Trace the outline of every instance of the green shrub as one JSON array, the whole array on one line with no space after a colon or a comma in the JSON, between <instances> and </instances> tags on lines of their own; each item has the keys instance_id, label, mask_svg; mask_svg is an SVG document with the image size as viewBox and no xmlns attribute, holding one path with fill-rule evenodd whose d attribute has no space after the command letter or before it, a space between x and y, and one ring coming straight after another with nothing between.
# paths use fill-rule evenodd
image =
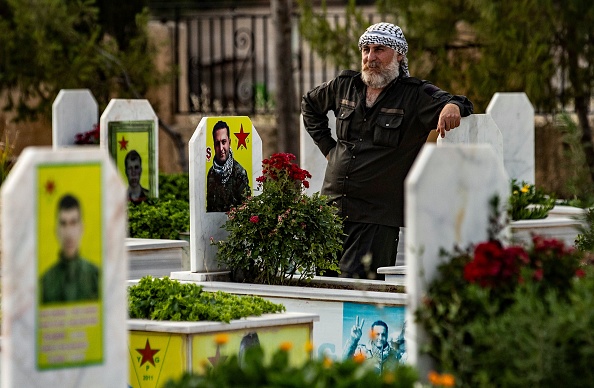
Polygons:
<instances>
[{"instance_id":1,"label":"green shrub","mask_svg":"<svg viewBox=\"0 0 594 388\"><path fill-rule=\"evenodd\" d=\"M590 208L586 210L585 217L585 226L581 229L580 234L577 235L575 243L576 248L582 251L593 252L594 250L594 208Z\"/></svg>"},{"instance_id":2,"label":"green shrub","mask_svg":"<svg viewBox=\"0 0 594 388\"><path fill-rule=\"evenodd\" d=\"M165 384L165 388L218 388L243 387L247 388L274 387L310 387L323 388L346 387L381 387L410 388L418 386L418 378L416 370L412 367L407 365L396 365L379 376L373 367L360 360L351 358L341 362L333 362L329 359L311 360L298 367L291 366L289 362L289 355L288 351L281 349L274 353L270 362L266 362L263 351L260 347L255 346L248 349L243 360L236 355L231 356L224 362L208 370L204 376L187 373L177 380L170 380Z\"/></svg>"},{"instance_id":3,"label":"green shrub","mask_svg":"<svg viewBox=\"0 0 594 388\"><path fill-rule=\"evenodd\" d=\"M190 222L189 203L186 201L176 199L171 196L165 196L158 199L150 199L137 205L129 203L128 208L128 215L129 237L138 238L161 239L178 239L180 232L188 231Z\"/></svg>"},{"instance_id":4,"label":"green shrub","mask_svg":"<svg viewBox=\"0 0 594 388\"><path fill-rule=\"evenodd\" d=\"M159 173L159 196L162 198L169 197L173 197L174 199L184 201L189 203L189 177L188 173L183 173L167 174Z\"/></svg>"},{"instance_id":5,"label":"green shrub","mask_svg":"<svg viewBox=\"0 0 594 388\"><path fill-rule=\"evenodd\" d=\"M415 313L417 322L423 326L429 339L421 349L436 360L439 369L455 375L457 386L472 387L511 387L588 386L594 380L589 365L594 354L594 336L587 327L594 327L594 269L587 264L585 253L565 246L562 241L534 236L531 247L505 246L495 238L466 249L448 253L445 261L438 268L438 275L429 285L426 297Z\"/></svg>"},{"instance_id":6,"label":"green shrub","mask_svg":"<svg viewBox=\"0 0 594 388\"><path fill-rule=\"evenodd\" d=\"M523 181L520 185L514 178L511 182L511 194L509 198L509 215L512 220L541 219L547 217L548 213L555 205L555 198L547 194L542 190L536 188L533 184L529 184Z\"/></svg>"},{"instance_id":7,"label":"green shrub","mask_svg":"<svg viewBox=\"0 0 594 388\"><path fill-rule=\"evenodd\" d=\"M159 320L182 321L220 321L225 322L250 316L257 316L267 313L285 312L285 307L280 304L275 304L260 297L254 296L239 296L219 291L214 293L203 291L202 287L192 283L182 283L165 277L161 279L145 275L137 285L129 287L129 318Z\"/></svg>"}]
</instances>

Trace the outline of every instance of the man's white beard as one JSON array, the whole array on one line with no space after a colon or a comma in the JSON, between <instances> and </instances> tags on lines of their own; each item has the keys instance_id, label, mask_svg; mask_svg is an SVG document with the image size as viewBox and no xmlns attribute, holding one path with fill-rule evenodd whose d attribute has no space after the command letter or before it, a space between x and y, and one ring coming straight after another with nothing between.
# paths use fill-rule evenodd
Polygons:
<instances>
[{"instance_id":1,"label":"man's white beard","mask_svg":"<svg viewBox=\"0 0 594 388\"><path fill-rule=\"evenodd\" d=\"M365 84L371 88L382 89L399 76L399 63L397 57L397 53L395 53L392 61L382 70L378 73L369 71L362 63L362 78ZM379 62L368 63L368 67L371 68L378 66Z\"/></svg>"}]
</instances>

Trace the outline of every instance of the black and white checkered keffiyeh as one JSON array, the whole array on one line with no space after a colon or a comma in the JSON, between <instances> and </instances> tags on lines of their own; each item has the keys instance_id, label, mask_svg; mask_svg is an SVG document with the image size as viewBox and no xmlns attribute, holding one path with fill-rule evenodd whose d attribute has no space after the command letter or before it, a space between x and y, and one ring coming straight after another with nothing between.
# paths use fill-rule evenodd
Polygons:
<instances>
[{"instance_id":1,"label":"black and white checkered keffiyeh","mask_svg":"<svg viewBox=\"0 0 594 388\"><path fill-rule=\"evenodd\" d=\"M358 46L360 50L366 45L373 44L380 44L391 48L404 56L400 66L402 75L405 77L409 77L408 62L406 56L409 48L401 28L391 23L381 22L369 26L359 39Z\"/></svg>"}]
</instances>

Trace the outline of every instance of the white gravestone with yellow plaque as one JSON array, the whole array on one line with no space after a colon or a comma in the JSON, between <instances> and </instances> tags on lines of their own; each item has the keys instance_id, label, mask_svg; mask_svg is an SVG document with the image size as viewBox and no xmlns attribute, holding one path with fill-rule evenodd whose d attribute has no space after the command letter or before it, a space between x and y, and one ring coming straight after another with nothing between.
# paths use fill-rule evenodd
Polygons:
<instances>
[{"instance_id":1,"label":"white gravestone with yellow plaque","mask_svg":"<svg viewBox=\"0 0 594 388\"><path fill-rule=\"evenodd\" d=\"M256 178L262 175L262 141L248 116L230 116L228 117L208 117L202 118L189 142L190 212L190 262L191 272L215 272L222 269L216 261L216 247L211 244L211 239L216 241L226 239L227 232L220 227L226 222L226 213L230 208L240 205L245 196L258 195Z\"/></svg>"},{"instance_id":2,"label":"white gravestone with yellow plaque","mask_svg":"<svg viewBox=\"0 0 594 388\"><path fill-rule=\"evenodd\" d=\"M126 206L125 187L108 155L99 149L73 149L53 151L48 148L26 148L2 187L2 242L3 250L2 283L2 387L124 387L129 369L124 361L127 356L127 296L126 292L127 256L125 247L126 229Z\"/></svg>"},{"instance_id":3,"label":"white gravestone with yellow plaque","mask_svg":"<svg viewBox=\"0 0 594 388\"><path fill-rule=\"evenodd\" d=\"M128 200L137 204L149 198L158 198L158 118L147 99L112 99L101 116L100 121L101 132L100 137L100 147L107 150L115 162L116 166L128 188Z\"/></svg>"}]
</instances>

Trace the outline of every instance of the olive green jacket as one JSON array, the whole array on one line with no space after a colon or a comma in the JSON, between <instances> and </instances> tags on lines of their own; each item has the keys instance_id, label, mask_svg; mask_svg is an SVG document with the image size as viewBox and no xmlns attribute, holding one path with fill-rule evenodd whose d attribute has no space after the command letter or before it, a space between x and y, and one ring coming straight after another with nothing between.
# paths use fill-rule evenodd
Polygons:
<instances>
[{"instance_id":1,"label":"olive green jacket","mask_svg":"<svg viewBox=\"0 0 594 388\"><path fill-rule=\"evenodd\" d=\"M100 282L100 272L97 266L78 256L74 259L67 259L60 255L59 261L45 272L41 278L40 282L41 296L41 303L62 302L90 300L96 300L99 298Z\"/></svg>"},{"instance_id":2,"label":"olive green jacket","mask_svg":"<svg viewBox=\"0 0 594 388\"><path fill-rule=\"evenodd\" d=\"M222 182L220 175L216 173L211 166L207 176L207 212L225 212L234 206L240 205L250 192L249 180L245 169L235 160L233 164L233 168L231 175L226 183Z\"/></svg>"}]
</instances>

